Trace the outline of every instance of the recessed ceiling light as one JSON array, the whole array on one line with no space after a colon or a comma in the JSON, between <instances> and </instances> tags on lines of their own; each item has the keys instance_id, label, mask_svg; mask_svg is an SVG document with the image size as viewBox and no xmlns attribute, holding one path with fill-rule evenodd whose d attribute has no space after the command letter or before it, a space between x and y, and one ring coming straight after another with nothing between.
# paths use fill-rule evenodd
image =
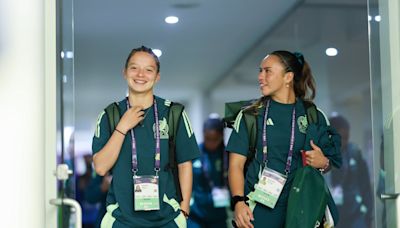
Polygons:
<instances>
[{"instance_id":1,"label":"recessed ceiling light","mask_svg":"<svg viewBox=\"0 0 400 228\"><path fill-rule=\"evenodd\" d=\"M335 48L327 48L326 51L326 55L329 56L336 56L338 54L338 50Z\"/></svg>"},{"instance_id":2,"label":"recessed ceiling light","mask_svg":"<svg viewBox=\"0 0 400 228\"><path fill-rule=\"evenodd\" d=\"M62 59L64 58L65 54L62 50L60 54L60 55Z\"/></svg>"},{"instance_id":3,"label":"recessed ceiling light","mask_svg":"<svg viewBox=\"0 0 400 228\"><path fill-rule=\"evenodd\" d=\"M159 49L152 49L153 53L158 57L160 57L162 55L162 51Z\"/></svg>"},{"instance_id":4,"label":"recessed ceiling light","mask_svg":"<svg viewBox=\"0 0 400 228\"><path fill-rule=\"evenodd\" d=\"M179 22L179 18L175 16L169 16L165 18L165 22L169 24L174 24Z\"/></svg>"},{"instance_id":5,"label":"recessed ceiling light","mask_svg":"<svg viewBox=\"0 0 400 228\"><path fill-rule=\"evenodd\" d=\"M376 17L374 18L376 22L380 22L381 20L381 16L380 15L376 15L378 16L374 16Z\"/></svg>"},{"instance_id":6,"label":"recessed ceiling light","mask_svg":"<svg viewBox=\"0 0 400 228\"><path fill-rule=\"evenodd\" d=\"M368 21L371 21L372 20L372 16L368 15Z\"/></svg>"}]
</instances>

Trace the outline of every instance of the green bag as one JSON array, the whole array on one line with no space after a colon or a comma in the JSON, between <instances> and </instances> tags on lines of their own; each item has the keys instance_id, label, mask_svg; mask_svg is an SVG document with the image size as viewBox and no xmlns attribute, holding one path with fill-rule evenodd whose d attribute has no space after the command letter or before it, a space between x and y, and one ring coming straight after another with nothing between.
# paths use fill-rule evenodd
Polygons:
<instances>
[{"instance_id":1,"label":"green bag","mask_svg":"<svg viewBox=\"0 0 400 228\"><path fill-rule=\"evenodd\" d=\"M244 168L244 176L247 172L247 168L253 159L256 153L257 128L257 119L255 115L250 111L243 112L243 117L247 131L249 135L249 151ZM240 111L244 110L249 106L253 104L257 100L248 100L244 101L240 101L225 103L225 115L223 119L227 127L234 128L233 126L236 118Z\"/></svg>"},{"instance_id":2,"label":"green bag","mask_svg":"<svg viewBox=\"0 0 400 228\"><path fill-rule=\"evenodd\" d=\"M321 224L327 209L328 201L330 195L329 191L321 172L310 166L305 166L297 170L290 190L287 209L285 228L299 228L297 227L306 228L323 227Z\"/></svg>"},{"instance_id":3,"label":"green bag","mask_svg":"<svg viewBox=\"0 0 400 228\"><path fill-rule=\"evenodd\" d=\"M246 101L241 101L231 102L225 103L225 114L223 120L226 123L227 127L232 128L235 120L239 112L247 107L252 104L255 100L244 100Z\"/></svg>"}]
</instances>

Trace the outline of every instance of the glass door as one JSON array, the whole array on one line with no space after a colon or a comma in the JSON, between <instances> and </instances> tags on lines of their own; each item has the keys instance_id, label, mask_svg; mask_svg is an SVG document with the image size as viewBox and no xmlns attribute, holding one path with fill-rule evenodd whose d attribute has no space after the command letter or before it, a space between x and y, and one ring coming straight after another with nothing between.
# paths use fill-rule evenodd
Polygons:
<instances>
[{"instance_id":1,"label":"glass door","mask_svg":"<svg viewBox=\"0 0 400 228\"><path fill-rule=\"evenodd\" d=\"M398 45L399 41L393 33L398 33L400 29L392 25L398 23L399 18L397 14L400 12L399 3L395 1L388 1L368 0L368 8L370 56L371 88L372 100L371 98L372 114L374 159L375 197L375 227L387 228L396 227L400 227L399 214L400 170L400 152L398 148L400 139L399 134L400 106L400 102L396 92L399 88L400 81L398 78L399 69L398 67L400 58L395 54L400 52Z\"/></svg>"},{"instance_id":2,"label":"glass door","mask_svg":"<svg viewBox=\"0 0 400 228\"><path fill-rule=\"evenodd\" d=\"M75 147L74 143L75 127L75 96L74 73L74 25L73 0L57 0L56 5L57 11L56 15L57 19L57 107L57 165L56 176L58 181L57 186L58 197L53 203L58 206L58 228L81 227L81 219L82 215L81 208L76 200L75 185Z\"/></svg>"}]
</instances>

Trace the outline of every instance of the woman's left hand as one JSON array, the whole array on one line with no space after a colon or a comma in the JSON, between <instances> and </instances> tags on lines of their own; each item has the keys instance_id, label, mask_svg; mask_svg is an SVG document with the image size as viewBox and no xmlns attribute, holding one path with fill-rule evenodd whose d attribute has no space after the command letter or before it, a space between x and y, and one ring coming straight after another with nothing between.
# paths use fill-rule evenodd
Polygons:
<instances>
[{"instance_id":1,"label":"woman's left hand","mask_svg":"<svg viewBox=\"0 0 400 228\"><path fill-rule=\"evenodd\" d=\"M187 220L190 212L190 207L189 205L185 203L181 203L181 212L185 217Z\"/></svg>"},{"instance_id":2,"label":"woman's left hand","mask_svg":"<svg viewBox=\"0 0 400 228\"><path fill-rule=\"evenodd\" d=\"M325 168L328 162L328 158L325 157L322 151L318 146L314 144L313 140L311 140L310 143L312 150L306 151L306 159L307 165L309 165L315 168L320 169Z\"/></svg>"}]
</instances>

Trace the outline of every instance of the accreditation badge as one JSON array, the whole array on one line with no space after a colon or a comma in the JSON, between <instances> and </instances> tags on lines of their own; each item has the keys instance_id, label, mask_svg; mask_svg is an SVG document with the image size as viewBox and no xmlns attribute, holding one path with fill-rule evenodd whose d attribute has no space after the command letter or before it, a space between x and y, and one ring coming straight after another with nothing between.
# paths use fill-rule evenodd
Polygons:
<instances>
[{"instance_id":1,"label":"accreditation badge","mask_svg":"<svg viewBox=\"0 0 400 228\"><path fill-rule=\"evenodd\" d=\"M216 208L228 207L230 204L230 195L229 190L225 187L214 187L212 190L212 191L213 206Z\"/></svg>"},{"instance_id":2,"label":"accreditation badge","mask_svg":"<svg viewBox=\"0 0 400 228\"><path fill-rule=\"evenodd\" d=\"M333 188L331 192L333 199L336 205L342 206L344 202L343 189L341 186L337 186Z\"/></svg>"},{"instance_id":3,"label":"accreditation badge","mask_svg":"<svg viewBox=\"0 0 400 228\"><path fill-rule=\"evenodd\" d=\"M133 176L134 184L134 211L145 211L158 210L160 209L159 198L159 176Z\"/></svg>"},{"instance_id":4,"label":"accreditation badge","mask_svg":"<svg viewBox=\"0 0 400 228\"><path fill-rule=\"evenodd\" d=\"M265 167L259 180L257 184L255 184L254 200L257 202L269 207L273 209L277 202L285 184L287 177L280 173L267 167Z\"/></svg>"}]
</instances>

